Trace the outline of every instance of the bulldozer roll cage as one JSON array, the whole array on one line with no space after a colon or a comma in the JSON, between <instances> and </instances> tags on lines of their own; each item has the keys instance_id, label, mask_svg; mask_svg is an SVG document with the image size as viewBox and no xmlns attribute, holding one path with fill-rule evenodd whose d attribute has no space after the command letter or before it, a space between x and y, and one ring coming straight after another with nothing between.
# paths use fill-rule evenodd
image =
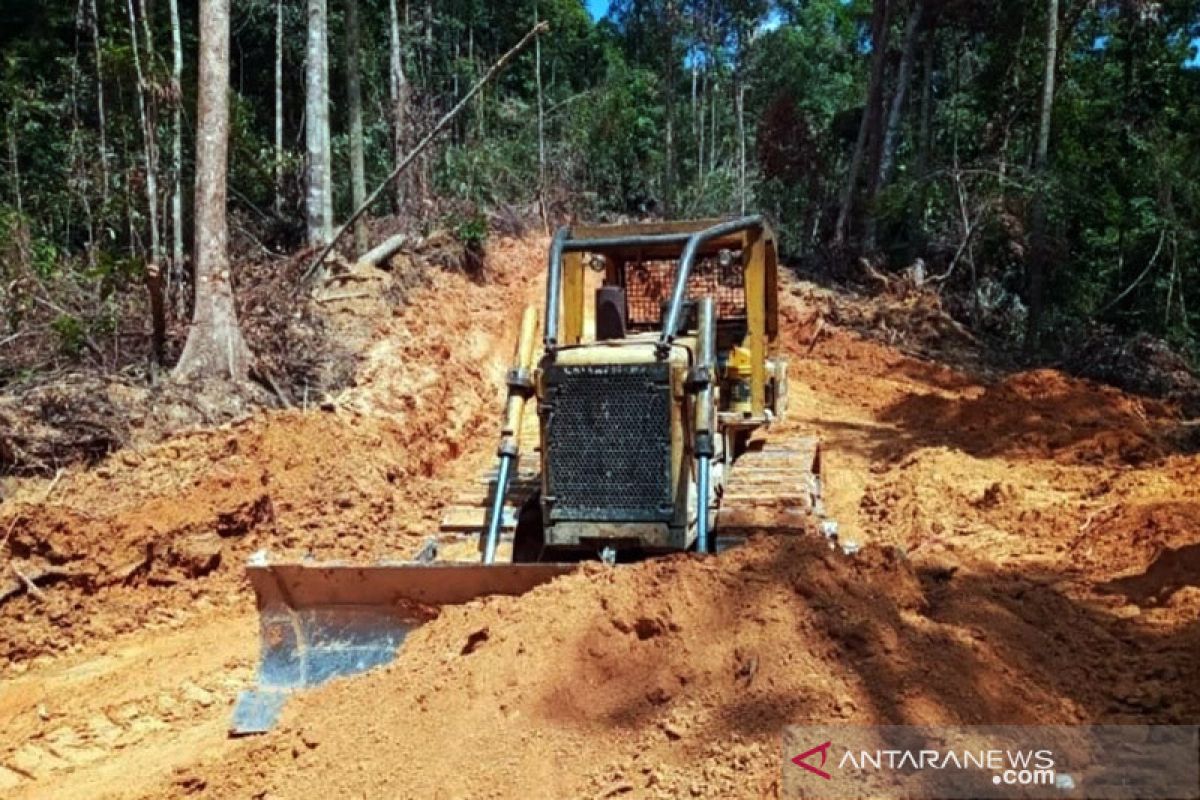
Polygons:
<instances>
[{"instance_id":1,"label":"bulldozer roll cage","mask_svg":"<svg viewBox=\"0 0 1200 800\"><path fill-rule=\"evenodd\" d=\"M743 252L744 269L743 301L747 343L751 351L751 415L761 419L767 406L765 358L769 340L773 340L779 327L776 297L777 265L773 237L761 215L751 215L725 221L710 220L593 227L559 227L550 246L543 330L543 350L548 361L558 349L580 343L583 333L584 274L583 253L598 254L606 259L610 276L624 286L624 264L678 259L656 349L659 359L666 359L672 342L679 333L693 272L698 256L726 250ZM718 313L718 326L729 321Z\"/></svg>"}]
</instances>

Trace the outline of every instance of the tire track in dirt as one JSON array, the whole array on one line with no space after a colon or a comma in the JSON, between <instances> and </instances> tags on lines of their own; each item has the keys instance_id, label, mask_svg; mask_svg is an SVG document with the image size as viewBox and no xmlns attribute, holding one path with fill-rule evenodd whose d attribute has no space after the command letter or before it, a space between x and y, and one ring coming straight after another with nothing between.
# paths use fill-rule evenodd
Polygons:
<instances>
[{"instance_id":1,"label":"tire track in dirt","mask_svg":"<svg viewBox=\"0 0 1200 800\"><path fill-rule=\"evenodd\" d=\"M6 721L0 740L0 787L11 797L24 790L31 796L98 796L125 791L141 777L158 772L165 773L192 760L197 743L219 746L226 727L229 703L252 676L256 625L254 615L242 607L237 613L203 619L178 629L135 635L104 656L71 660L4 683L0 690L0 717Z\"/></svg>"}]
</instances>

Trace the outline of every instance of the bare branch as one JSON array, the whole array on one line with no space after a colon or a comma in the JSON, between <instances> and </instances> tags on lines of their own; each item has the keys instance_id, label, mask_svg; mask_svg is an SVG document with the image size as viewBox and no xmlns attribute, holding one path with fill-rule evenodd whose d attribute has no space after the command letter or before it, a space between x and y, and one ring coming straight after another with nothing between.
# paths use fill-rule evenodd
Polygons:
<instances>
[{"instance_id":1,"label":"bare branch","mask_svg":"<svg viewBox=\"0 0 1200 800\"><path fill-rule=\"evenodd\" d=\"M459 101L400 162L393 170L339 228L335 234L310 264L303 275L304 281L311 281L318 275L325 259L332 251L338 241L382 194L385 190L470 102L478 92L495 78L511 59L531 43L536 37L549 29L548 23L544 21L538 23L515 45L500 57L479 80Z\"/></svg>"}]
</instances>

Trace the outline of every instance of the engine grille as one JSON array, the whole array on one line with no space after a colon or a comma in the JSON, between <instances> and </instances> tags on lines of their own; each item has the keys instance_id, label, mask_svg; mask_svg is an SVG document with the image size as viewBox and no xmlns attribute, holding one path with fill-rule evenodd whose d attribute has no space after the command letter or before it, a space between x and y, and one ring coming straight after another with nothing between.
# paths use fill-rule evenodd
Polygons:
<instances>
[{"instance_id":1,"label":"engine grille","mask_svg":"<svg viewBox=\"0 0 1200 800\"><path fill-rule=\"evenodd\" d=\"M673 515L671 478L670 411L671 394L668 364L552 367L546 370L546 392L543 411L546 416L547 504L550 521L670 521Z\"/></svg>"}]
</instances>

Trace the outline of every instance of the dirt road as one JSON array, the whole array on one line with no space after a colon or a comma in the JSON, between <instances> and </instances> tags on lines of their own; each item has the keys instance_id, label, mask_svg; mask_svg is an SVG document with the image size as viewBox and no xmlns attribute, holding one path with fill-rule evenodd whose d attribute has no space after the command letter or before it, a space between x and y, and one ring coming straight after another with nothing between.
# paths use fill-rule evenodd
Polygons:
<instances>
[{"instance_id":1,"label":"dirt road","mask_svg":"<svg viewBox=\"0 0 1200 800\"><path fill-rule=\"evenodd\" d=\"M778 793L780 727L791 722L1196 722L1200 714L1200 457L1179 452L1172 409L1044 370L988 382L915 358L831 324L814 326L812 311L838 301L808 285L788 283L782 323L792 358L792 426L822 434L828 507L845 540L863 545L849 558L814 539L761 540L717 558L676 557L616 570L593 567L516 599L494 598L451 610L412 635L397 663L370 675L330 685L291 704L279 733L242 741L224 736L232 697L251 678L256 635L239 564L256 548L361 557L408 552L456 486L487 463L494 444L491 426L520 301L537 299L542 244L508 242L493 250L488 283L442 274L394 317L380 320L356 387L320 409L273 414L169 442L148 452L118 454L94 471L68 474L55 486L29 482L0 514L23 558L69 565L70 578L0 604L0 791L7 797L312 797L763 797Z\"/></svg>"}]
</instances>

